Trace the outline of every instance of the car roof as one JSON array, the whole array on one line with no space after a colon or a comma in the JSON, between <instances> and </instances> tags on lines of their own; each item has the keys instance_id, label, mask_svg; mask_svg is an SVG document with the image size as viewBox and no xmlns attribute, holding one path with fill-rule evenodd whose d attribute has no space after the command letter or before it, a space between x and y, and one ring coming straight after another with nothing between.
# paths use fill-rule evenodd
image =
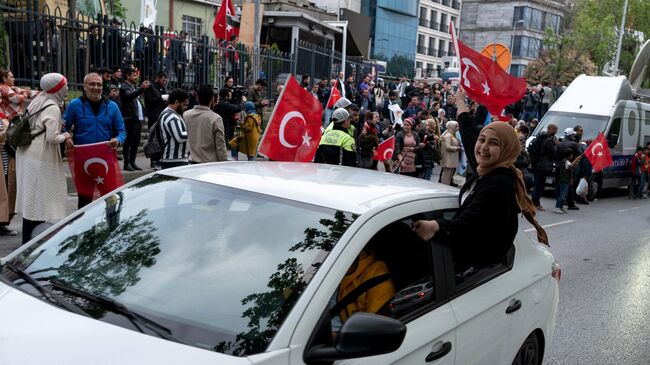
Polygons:
<instances>
[{"instance_id":1,"label":"car roof","mask_svg":"<svg viewBox=\"0 0 650 365\"><path fill-rule=\"evenodd\" d=\"M159 171L161 174L200 181L244 190L359 214L379 205L416 196L427 197L453 197L458 195L458 189L424 180L401 175L357 168L311 163L253 161L239 162L233 161L193 165Z\"/></svg>"}]
</instances>

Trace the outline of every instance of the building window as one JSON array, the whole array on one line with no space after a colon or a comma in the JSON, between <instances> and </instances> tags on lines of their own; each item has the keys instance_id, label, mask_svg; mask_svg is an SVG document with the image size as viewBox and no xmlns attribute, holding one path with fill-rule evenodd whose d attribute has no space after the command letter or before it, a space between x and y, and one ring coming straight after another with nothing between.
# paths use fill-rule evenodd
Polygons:
<instances>
[{"instance_id":1,"label":"building window","mask_svg":"<svg viewBox=\"0 0 650 365\"><path fill-rule=\"evenodd\" d=\"M436 49L435 45L436 43L436 39L432 37L430 37L429 40L429 44L428 55L431 56L435 57L437 52Z\"/></svg>"},{"instance_id":2,"label":"building window","mask_svg":"<svg viewBox=\"0 0 650 365\"><path fill-rule=\"evenodd\" d=\"M201 35L201 27L202 19L200 18L190 16L186 15L182 15L182 29L186 32L192 37L197 37Z\"/></svg>"},{"instance_id":3,"label":"building window","mask_svg":"<svg viewBox=\"0 0 650 365\"><path fill-rule=\"evenodd\" d=\"M513 27L517 26L521 26L524 28L533 30L542 31L546 28L550 28L554 30L557 35L559 31L560 16L553 14L544 12L540 10L528 7L515 7L513 21Z\"/></svg>"},{"instance_id":4,"label":"building window","mask_svg":"<svg viewBox=\"0 0 650 365\"><path fill-rule=\"evenodd\" d=\"M440 31L443 32L447 33L449 28L449 25L447 19L447 14L443 13L441 13L440 27Z\"/></svg>"},{"instance_id":5,"label":"building window","mask_svg":"<svg viewBox=\"0 0 650 365\"><path fill-rule=\"evenodd\" d=\"M515 36L513 43L513 48L512 52L513 56L520 57L538 58L542 47L542 40L525 36Z\"/></svg>"},{"instance_id":6,"label":"building window","mask_svg":"<svg viewBox=\"0 0 650 365\"><path fill-rule=\"evenodd\" d=\"M446 51L445 53L446 47L445 41L441 39L440 41L439 39L438 55L436 55L440 58L445 57L446 55Z\"/></svg>"},{"instance_id":7,"label":"building window","mask_svg":"<svg viewBox=\"0 0 650 365\"><path fill-rule=\"evenodd\" d=\"M453 57L455 53L454 49L453 42L449 42L448 45L448 50L447 55L451 57L452 55Z\"/></svg>"},{"instance_id":8,"label":"building window","mask_svg":"<svg viewBox=\"0 0 650 365\"><path fill-rule=\"evenodd\" d=\"M439 24L437 20L438 18L437 13L435 10L431 10L430 13L429 28L431 29L438 30L439 26Z\"/></svg>"},{"instance_id":9,"label":"building window","mask_svg":"<svg viewBox=\"0 0 650 365\"><path fill-rule=\"evenodd\" d=\"M510 74L515 77L523 77L525 70L526 66L524 65L511 65L510 68Z\"/></svg>"},{"instance_id":10,"label":"building window","mask_svg":"<svg viewBox=\"0 0 650 365\"><path fill-rule=\"evenodd\" d=\"M417 68L421 69L423 65L423 63L418 61L416 63L416 68Z\"/></svg>"},{"instance_id":11,"label":"building window","mask_svg":"<svg viewBox=\"0 0 650 365\"><path fill-rule=\"evenodd\" d=\"M553 14L549 13L545 13L545 21L544 28L551 28L554 32L555 34L559 34L560 16Z\"/></svg>"},{"instance_id":12,"label":"building window","mask_svg":"<svg viewBox=\"0 0 650 365\"><path fill-rule=\"evenodd\" d=\"M418 40L417 49L417 53L424 54L426 54L426 49L425 36L421 34L418 34Z\"/></svg>"}]
</instances>

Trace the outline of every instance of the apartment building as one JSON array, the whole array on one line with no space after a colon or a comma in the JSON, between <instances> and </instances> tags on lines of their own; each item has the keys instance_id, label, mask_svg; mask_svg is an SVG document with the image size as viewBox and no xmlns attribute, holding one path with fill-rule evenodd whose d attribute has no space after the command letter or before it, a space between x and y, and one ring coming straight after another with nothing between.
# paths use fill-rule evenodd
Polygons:
<instances>
[{"instance_id":1,"label":"apartment building","mask_svg":"<svg viewBox=\"0 0 650 365\"><path fill-rule=\"evenodd\" d=\"M417 34L417 41L415 61L415 78L422 78L437 77L446 67L453 66L454 58L454 48L451 36L449 30L449 25L453 22L456 28L458 28L461 14L461 0L420 0Z\"/></svg>"}]
</instances>

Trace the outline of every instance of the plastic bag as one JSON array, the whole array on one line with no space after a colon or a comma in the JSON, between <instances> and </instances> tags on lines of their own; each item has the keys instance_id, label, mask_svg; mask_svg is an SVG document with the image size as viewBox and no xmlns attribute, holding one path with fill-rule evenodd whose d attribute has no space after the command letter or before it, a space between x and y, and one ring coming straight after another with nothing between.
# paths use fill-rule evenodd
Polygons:
<instances>
[{"instance_id":1,"label":"plastic bag","mask_svg":"<svg viewBox=\"0 0 650 365\"><path fill-rule=\"evenodd\" d=\"M581 178L578 185L576 189L576 194L583 197L584 199L587 195L588 191L588 183L586 179L585 178Z\"/></svg>"}]
</instances>

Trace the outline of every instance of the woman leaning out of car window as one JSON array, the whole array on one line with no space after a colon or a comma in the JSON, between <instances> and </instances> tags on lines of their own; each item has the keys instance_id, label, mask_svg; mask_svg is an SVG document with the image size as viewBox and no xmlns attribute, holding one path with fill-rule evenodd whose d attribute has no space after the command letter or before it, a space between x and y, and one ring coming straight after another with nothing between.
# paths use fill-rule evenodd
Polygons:
<instances>
[{"instance_id":1,"label":"woman leaning out of car window","mask_svg":"<svg viewBox=\"0 0 650 365\"><path fill-rule=\"evenodd\" d=\"M435 236L436 241L449 244L454 249L461 249L465 252L471 252L472 259L476 262L487 263L504 256L511 247L518 229L518 213L522 212L526 218L537 230L537 238L540 243L548 244L548 238L545 232L535 219L535 208L527 195L521 172L514 165L520 150L519 141L515 131L509 124L500 122L490 123L479 132L476 120L485 120L487 110L482 106L476 111L476 117L469 113L465 102L466 92L460 87L456 95L461 137L467 151L474 150L474 154L467 154L468 161L478 173L471 177L463 186L460 193L460 208L451 219L429 220L420 220L413 223L413 230L426 242Z\"/></svg>"}]
</instances>

